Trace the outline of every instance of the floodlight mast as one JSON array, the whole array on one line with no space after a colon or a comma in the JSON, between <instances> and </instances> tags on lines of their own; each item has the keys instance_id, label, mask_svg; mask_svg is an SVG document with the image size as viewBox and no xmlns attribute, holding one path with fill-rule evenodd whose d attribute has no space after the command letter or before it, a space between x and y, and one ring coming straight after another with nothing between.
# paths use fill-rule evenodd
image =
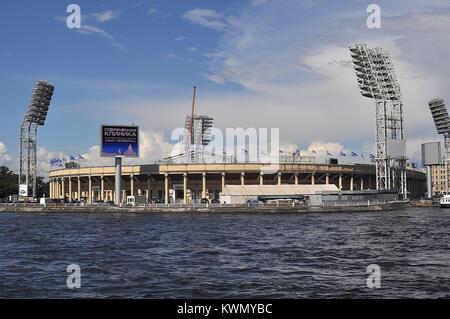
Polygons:
<instances>
[{"instance_id":1,"label":"floodlight mast","mask_svg":"<svg viewBox=\"0 0 450 319\"><path fill-rule=\"evenodd\" d=\"M30 197L30 193L34 200L37 196L36 192L37 184L37 131L39 126L43 126L45 122L54 90L54 86L46 81L37 81L35 85L30 103L21 124L19 134L19 146L20 150L19 161L19 196ZM26 189L25 193L22 193L21 185L25 185Z\"/></svg>"},{"instance_id":2,"label":"floodlight mast","mask_svg":"<svg viewBox=\"0 0 450 319\"><path fill-rule=\"evenodd\" d=\"M434 98L428 103L438 134L444 135L445 155L444 161L445 167L445 193L447 194L449 193L450 175L449 171L450 151L450 118L446 107L445 102L442 98Z\"/></svg>"},{"instance_id":3,"label":"floodlight mast","mask_svg":"<svg viewBox=\"0 0 450 319\"><path fill-rule=\"evenodd\" d=\"M406 170L406 154L399 152L392 154L392 148L388 143L404 146L403 107L402 98L400 88L389 54L381 48L375 48L369 49L366 44L356 44L349 47L351 54L361 95L373 99L376 107L376 155L375 159L376 167L376 186L377 190L396 190L403 194L403 198L407 199Z\"/></svg>"}]
</instances>

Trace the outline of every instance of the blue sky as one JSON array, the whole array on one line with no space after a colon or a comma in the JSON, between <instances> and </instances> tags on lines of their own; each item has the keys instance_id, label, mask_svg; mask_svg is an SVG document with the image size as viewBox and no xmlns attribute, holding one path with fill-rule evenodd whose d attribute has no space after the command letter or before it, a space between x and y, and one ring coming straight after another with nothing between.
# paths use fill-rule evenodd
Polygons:
<instances>
[{"instance_id":1,"label":"blue sky","mask_svg":"<svg viewBox=\"0 0 450 319\"><path fill-rule=\"evenodd\" d=\"M139 124L143 132L144 162L166 155L171 130L183 124L185 115L189 112L192 86L198 85L198 111L213 116L218 127L279 127L282 144L287 148L346 150L373 152L374 126L372 101L359 97L347 49L350 42L363 41L372 46L381 45L391 52L405 99L406 131L410 156L417 160L420 142L437 138L426 108L426 101L436 95L449 98L449 53L450 2L446 0L419 1L415 0L377 1L382 10L382 29L370 31L366 26L366 7L371 1L349 0L340 1L310 0L174 1L17 1L2 1L0 12L0 130L0 162L14 166L17 154L17 132L36 80L47 79L56 87L46 126L39 130L42 165L42 170L48 169L48 159L59 153L67 155L85 154L96 160L100 123ZM82 30L68 29L65 24L66 8L71 2L80 5L82 14Z\"/></svg>"}]
</instances>

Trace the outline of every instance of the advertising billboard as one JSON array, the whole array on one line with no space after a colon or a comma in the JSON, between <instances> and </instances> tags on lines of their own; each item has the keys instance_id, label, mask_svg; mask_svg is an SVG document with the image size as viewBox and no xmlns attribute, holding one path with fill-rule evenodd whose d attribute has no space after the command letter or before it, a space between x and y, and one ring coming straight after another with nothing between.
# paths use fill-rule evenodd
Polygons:
<instances>
[{"instance_id":1,"label":"advertising billboard","mask_svg":"<svg viewBox=\"0 0 450 319\"><path fill-rule=\"evenodd\" d=\"M422 165L424 166L440 164L442 162L441 159L441 149L440 142L430 142L428 143L424 143L421 145L422 157Z\"/></svg>"},{"instance_id":2,"label":"advertising billboard","mask_svg":"<svg viewBox=\"0 0 450 319\"><path fill-rule=\"evenodd\" d=\"M101 125L100 132L101 145L100 146L100 157L113 157L120 156L134 158L139 158L139 130L138 126L110 125Z\"/></svg>"},{"instance_id":3,"label":"advertising billboard","mask_svg":"<svg viewBox=\"0 0 450 319\"><path fill-rule=\"evenodd\" d=\"M406 140L389 139L389 137L386 141L387 145L387 149L388 153L391 158L406 158Z\"/></svg>"},{"instance_id":4,"label":"advertising billboard","mask_svg":"<svg viewBox=\"0 0 450 319\"><path fill-rule=\"evenodd\" d=\"M26 184L20 184L19 187L19 195L24 197L28 197L28 188Z\"/></svg>"}]
</instances>

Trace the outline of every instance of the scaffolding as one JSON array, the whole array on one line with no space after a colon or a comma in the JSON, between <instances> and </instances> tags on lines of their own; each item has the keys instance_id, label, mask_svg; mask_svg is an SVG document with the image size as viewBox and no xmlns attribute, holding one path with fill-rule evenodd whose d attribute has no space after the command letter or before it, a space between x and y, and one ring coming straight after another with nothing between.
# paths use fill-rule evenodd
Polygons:
<instances>
[{"instance_id":1,"label":"scaffolding","mask_svg":"<svg viewBox=\"0 0 450 319\"><path fill-rule=\"evenodd\" d=\"M400 87L389 54L381 48L368 48L366 44L356 44L349 47L357 78L358 85L362 96L370 98L374 100L376 109L376 155L375 159L376 167L376 186L377 190L395 190L402 194L405 199L407 198L406 171L406 145L404 137L403 116L403 105Z\"/></svg>"},{"instance_id":2,"label":"scaffolding","mask_svg":"<svg viewBox=\"0 0 450 319\"><path fill-rule=\"evenodd\" d=\"M211 135L213 123L213 118L206 115L194 115L192 116L190 115L186 117L185 126L185 141L186 149L185 154L189 163L200 163L204 162L205 148L211 141Z\"/></svg>"}]
</instances>

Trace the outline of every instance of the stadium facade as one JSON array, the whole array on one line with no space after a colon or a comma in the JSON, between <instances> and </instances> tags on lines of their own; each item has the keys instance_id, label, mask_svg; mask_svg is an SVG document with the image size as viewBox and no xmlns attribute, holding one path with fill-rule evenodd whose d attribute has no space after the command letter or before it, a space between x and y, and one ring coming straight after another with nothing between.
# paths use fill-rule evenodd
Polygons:
<instances>
[{"instance_id":1,"label":"stadium facade","mask_svg":"<svg viewBox=\"0 0 450 319\"><path fill-rule=\"evenodd\" d=\"M281 163L277 171L272 173L262 173L269 164L251 163L191 164L165 164L133 165L126 165L122 167L122 184L121 201L126 202L126 196L145 195L149 202L168 203L182 203L187 204L199 201L203 198L218 199L225 185L278 185L291 184L304 185L335 184L340 190L376 190L376 172L374 164L345 164ZM53 170L49 172L50 184L50 198L55 199L65 199L69 201L84 201L89 203L101 201L115 201L115 169L112 165L101 167L89 167ZM407 172L407 188L411 199L422 197L426 191L426 175L421 171L410 168Z\"/></svg>"}]
</instances>

